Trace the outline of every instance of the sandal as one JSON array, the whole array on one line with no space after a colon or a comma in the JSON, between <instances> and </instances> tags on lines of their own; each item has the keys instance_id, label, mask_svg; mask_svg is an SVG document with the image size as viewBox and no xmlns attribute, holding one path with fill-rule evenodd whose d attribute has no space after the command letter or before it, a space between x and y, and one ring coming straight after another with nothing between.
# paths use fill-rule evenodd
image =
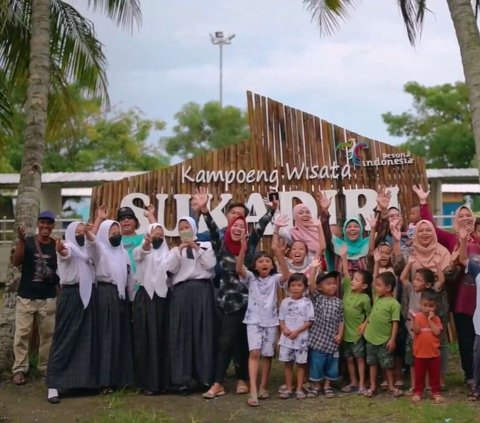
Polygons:
<instances>
[{"instance_id":1,"label":"sandal","mask_svg":"<svg viewBox=\"0 0 480 423\"><path fill-rule=\"evenodd\" d=\"M215 391L211 389L208 390L208 391L202 394L202 397L206 399L213 399L217 397L223 396L226 394L225 390Z\"/></svg>"},{"instance_id":2,"label":"sandal","mask_svg":"<svg viewBox=\"0 0 480 423\"><path fill-rule=\"evenodd\" d=\"M312 387L308 390L307 394L307 398L314 398L318 397L318 396L320 392L318 388Z\"/></svg>"},{"instance_id":3,"label":"sandal","mask_svg":"<svg viewBox=\"0 0 480 423\"><path fill-rule=\"evenodd\" d=\"M260 390L259 392L258 399L261 400L265 400L269 398L269 394L268 391L264 390Z\"/></svg>"},{"instance_id":4,"label":"sandal","mask_svg":"<svg viewBox=\"0 0 480 423\"><path fill-rule=\"evenodd\" d=\"M365 395L363 394L368 390L364 387L360 388L359 388L357 392L357 394L361 395Z\"/></svg>"},{"instance_id":5,"label":"sandal","mask_svg":"<svg viewBox=\"0 0 480 423\"><path fill-rule=\"evenodd\" d=\"M411 402L415 404L417 404L421 402L422 398L421 396L417 394L413 394L411 397Z\"/></svg>"},{"instance_id":6,"label":"sandal","mask_svg":"<svg viewBox=\"0 0 480 423\"><path fill-rule=\"evenodd\" d=\"M324 396L327 398L332 398L336 395L335 394L332 388L328 388L324 389Z\"/></svg>"},{"instance_id":7,"label":"sandal","mask_svg":"<svg viewBox=\"0 0 480 423\"><path fill-rule=\"evenodd\" d=\"M18 385L24 385L26 382L26 378L25 373L21 372L18 372L14 374L12 379L15 384Z\"/></svg>"},{"instance_id":8,"label":"sandal","mask_svg":"<svg viewBox=\"0 0 480 423\"><path fill-rule=\"evenodd\" d=\"M248 406L253 407L257 407L259 406L259 402L257 397L255 396L256 397L251 396L247 401Z\"/></svg>"},{"instance_id":9,"label":"sandal","mask_svg":"<svg viewBox=\"0 0 480 423\"><path fill-rule=\"evenodd\" d=\"M401 397L403 395L403 391L397 388L395 388L389 391L392 396L395 397Z\"/></svg>"},{"instance_id":10,"label":"sandal","mask_svg":"<svg viewBox=\"0 0 480 423\"><path fill-rule=\"evenodd\" d=\"M475 391L473 391L469 393L467 397L467 401L479 401L480 399L480 393Z\"/></svg>"},{"instance_id":11,"label":"sandal","mask_svg":"<svg viewBox=\"0 0 480 423\"><path fill-rule=\"evenodd\" d=\"M401 389L403 389L404 385L404 382L402 381L396 381L394 384L395 387Z\"/></svg>"},{"instance_id":12,"label":"sandal","mask_svg":"<svg viewBox=\"0 0 480 423\"><path fill-rule=\"evenodd\" d=\"M366 389L362 396L364 396L368 398L372 398L376 396L378 391L370 389Z\"/></svg>"},{"instance_id":13,"label":"sandal","mask_svg":"<svg viewBox=\"0 0 480 423\"><path fill-rule=\"evenodd\" d=\"M294 394L292 391L285 390L279 394L279 398L282 399L288 399L293 398Z\"/></svg>"},{"instance_id":14,"label":"sandal","mask_svg":"<svg viewBox=\"0 0 480 423\"><path fill-rule=\"evenodd\" d=\"M381 389L386 391L387 389L388 391L389 385L387 381L383 381L380 385L380 387Z\"/></svg>"},{"instance_id":15,"label":"sandal","mask_svg":"<svg viewBox=\"0 0 480 423\"><path fill-rule=\"evenodd\" d=\"M240 379L237 383L236 390L236 394L246 394L249 392L249 388L246 382L241 380Z\"/></svg>"},{"instance_id":16,"label":"sandal","mask_svg":"<svg viewBox=\"0 0 480 423\"><path fill-rule=\"evenodd\" d=\"M302 400L306 398L306 395L304 391L296 391L295 394L296 399L298 400Z\"/></svg>"},{"instance_id":17,"label":"sandal","mask_svg":"<svg viewBox=\"0 0 480 423\"><path fill-rule=\"evenodd\" d=\"M439 394L435 394L433 397L433 402L436 404L443 404L445 403L445 399L443 395Z\"/></svg>"},{"instance_id":18,"label":"sandal","mask_svg":"<svg viewBox=\"0 0 480 423\"><path fill-rule=\"evenodd\" d=\"M353 393L358 391L359 389L357 385L350 384L345 386L341 389L341 392L346 393Z\"/></svg>"}]
</instances>

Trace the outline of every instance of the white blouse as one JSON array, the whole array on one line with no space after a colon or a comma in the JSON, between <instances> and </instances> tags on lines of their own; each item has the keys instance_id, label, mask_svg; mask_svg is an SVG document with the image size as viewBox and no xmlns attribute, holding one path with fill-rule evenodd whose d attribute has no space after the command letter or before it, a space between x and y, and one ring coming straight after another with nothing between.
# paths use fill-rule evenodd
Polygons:
<instances>
[{"instance_id":1,"label":"white blouse","mask_svg":"<svg viewBox=\"0 0 480 423\"><path fill-rule=\"evenodd\" d=\"M70 248L66 244L65 248L67 252L67 256L62 256L57 251L57 262L58 264L57 273L60 279L60 285L73 285L78 284L80 279L78 272L78 268L75 262L75 259L72 255ZM95 273L93 263L91 262L89 266L93 276Z\"/></svg>"},{"instance_id":2,"label":"white blouse","mask_svg":"<svg viewBox=\"0 0 480 423\"><path fill-rule=\"evenodd\" d=\"M192 248L194 258L192 259L187 258L187 250L185 247L180 254L179 247L174 247L168 254L165 265L167 271L172 272L172 284L174 285L183 281L199 279L212 279L215 273L214 268L216 264L216 258L210 242L200 242L198 251Z\"/></svg>"}]
</instances>

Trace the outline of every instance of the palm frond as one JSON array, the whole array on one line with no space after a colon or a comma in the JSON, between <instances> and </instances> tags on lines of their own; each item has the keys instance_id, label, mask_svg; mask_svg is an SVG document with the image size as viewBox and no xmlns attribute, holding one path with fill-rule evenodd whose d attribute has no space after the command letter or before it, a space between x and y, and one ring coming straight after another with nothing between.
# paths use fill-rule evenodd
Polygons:
<instances>
[{"instance_id":1,"label":"palm frond","mask_svg":"<svg viewBox=\"0 0 480 423\"><path fill-rule=\"evenodd\" d=\"M428 10L426 4L426 0L397 0L398 5L407 31L407 35L409 40L412 45L415 45L416 40L420 38L422 30L425 13Z\"/></svg>"},{"instance_id":2,"label":"palm frond","mask_svg":"<svg viewBox=\"0 0 480 423\"><path fill-rule=\"evenodd\" d=\"M8 93L7 85L5 83L5 79L2 72L0 70L0 128L3 128L4 132L10 132L12 128L11 122L11 118L13 114L13 108L12 103L10 97Z\"/></svg>"},{"instance_id":3,"label":"palm frond","mask_svg":"<svg viewBox=\"0 0 480 423\"><path fill-rule=\"evenodd\" d=\"M312 21L316 21L321 33L322 34L329 35L335 32L338 27L349 15L349 11L355 7L357 2L356 0L303 0L303 3L312 17Z\"/></svg>"},{"instance_id":4,"label":"palm frond","mask_svg":"<svg viewBox=\"0 0 480 423\"><path fill-rule=\"evenodd\" d=\"M127 29L133 30L135 26L140 27L142 18L139 0L88 0L88 6L93 8L93 10L99 10L112 20L118 25Z\"/></svg>"}]
</instances>

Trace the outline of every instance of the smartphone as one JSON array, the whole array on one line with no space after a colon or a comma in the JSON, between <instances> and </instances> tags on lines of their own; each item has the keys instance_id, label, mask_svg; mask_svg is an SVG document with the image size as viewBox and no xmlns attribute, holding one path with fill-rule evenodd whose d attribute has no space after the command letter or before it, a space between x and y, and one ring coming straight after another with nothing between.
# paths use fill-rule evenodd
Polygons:
<instances>
[{"instance_id":1,"label":"smartphone","mask_svg":"<svg viewBox=\"0 0 480 423\"><path fill-rule=\"evenodd\" d=\"M268 196L269 201L279 201L279 193L277 192L270 192L269 191Z\"/></svg>"},{"instance_id":2,"label":"smartphone","mask_svg":"<svg viewBox=\"0 0 480 423\"><path fill-rule=\"evenodd\" d=\"M194 232L186 230L188 231L183 231L179 233L180 238L182 242L191 239L193 239L193 233Z\"/></svg>"}]
</instances>

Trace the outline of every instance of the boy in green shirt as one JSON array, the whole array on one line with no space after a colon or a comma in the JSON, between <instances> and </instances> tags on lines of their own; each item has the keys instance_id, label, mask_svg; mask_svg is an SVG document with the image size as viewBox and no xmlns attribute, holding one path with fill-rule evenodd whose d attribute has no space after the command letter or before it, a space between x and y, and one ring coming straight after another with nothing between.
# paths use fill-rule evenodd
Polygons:
<instances>
[{"instance_id":1,"label":"boy in green shirt","mask_svg":"<svg viewBox=\"0 0 480 423\"><path fill-rule=\"evenodd\" d=\"M376 382L379 364L382 369L386 370L390 393L396 397L400 396L404 393L394 386L394 372L393 374L395 342L398 330L401 306L397 300L392 296L396 285L396 279L393 273L389 272L383 272L378 275L374 282L374 288L378 298L374 304L368 319L364 335L366 341L367 363L370 367L370 389L363 394L367 397L371 397L376 395Z\"/></svg>"}]
</instances>

